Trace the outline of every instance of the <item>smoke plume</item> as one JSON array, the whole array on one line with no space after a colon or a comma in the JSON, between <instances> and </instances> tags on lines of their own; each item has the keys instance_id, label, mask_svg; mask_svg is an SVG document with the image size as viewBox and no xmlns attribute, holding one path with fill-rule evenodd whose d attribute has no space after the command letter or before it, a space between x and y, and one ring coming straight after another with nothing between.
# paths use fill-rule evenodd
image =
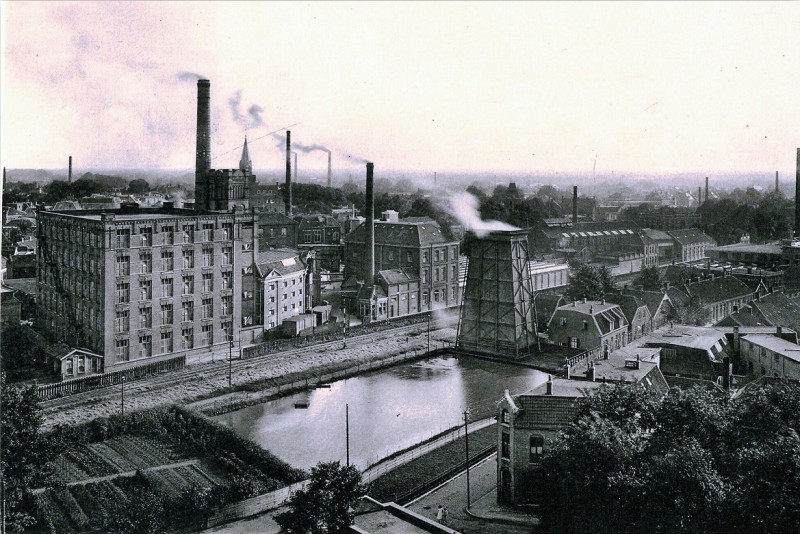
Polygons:
<instances>
[{"instance_id":1,"label":"smoke plume","mask_svg":"<svg viewBox=\"0 0 800 534\"><path fill-rule=\"evenodd\" d=\"M477 237L481 238L493 231L505 231L520 230L518 228L503 222L494 220L490 221L484 221L481 217L478 210L478 198L467 192L455 194L451 199L450 212L466 229L475 233Z\"/></svg>"},{"instance_id":2,"label":"smoke plume","mask_svg":"<svg viewBox=\"0 0 800 534\"><path fill-rule=\"evenodd\" d=\"M179 71L176 75L179 81L195 81L206 78L203 75L188 71Z\"/></svg>"},{"instance_id":3,"label":"smoke plume","mask_svg":"<svg viewBox=\"0 0 800 534\"><path fill-rule=\"evenodd\" d=\"M261 106L254 104L249 107L246 115L241 112L241 95L242 91L238 89L228 100L229 107L234 121L244 126L245 129L255 128L264 124L261 115L265 111Z\"/></svg>"}]
</instances>

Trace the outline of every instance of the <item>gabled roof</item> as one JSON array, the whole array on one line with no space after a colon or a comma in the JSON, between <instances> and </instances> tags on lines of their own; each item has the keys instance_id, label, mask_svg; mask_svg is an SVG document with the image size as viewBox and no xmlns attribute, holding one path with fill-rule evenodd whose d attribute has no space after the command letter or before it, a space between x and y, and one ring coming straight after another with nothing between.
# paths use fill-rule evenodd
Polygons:
<instances>
[{"instance_id":1,"label":"gabled roof","mask_svg":"<svg viewBox=\"0 0 800 534\"><path fill-rule=\"evenodd\" d=\"M800 345L795 344L774 335L768 334L750 334L740 339L745 341L764 348L794 361L800 363Z\"/></svg>"},{"instance_id":2,"label":"gabled roof","mask_svg":"<svg viewBox=\"0 0 800 534\"><path fill-rule=\"evenodd\" d=\"M374 221L374 235L375 243L381 245L386 244L404 246L421 246L455 244L457 241L447 239L438 224L434 222L408 222L404 221L393 223L381 221ZM362 224L345 237L345 243L365 243L366 226Z\"/></svg>"},{"instance_id":3,"label":"gabled roof","mask_svg":"<svg viewBox=\"0 0 800 534\"><path fill-rule=\"evenodd\" d=\"M667 232L673 239L682 245L686 245L700 243L715 243L715 241L709 236L700 230L692 227L691 229L673 230Z\"/></svg>"},{"instance_id":4,"label":"gabled roof","mask_svg":"<svg viewBox=\"0 0 800 534\"><path fill-rule=\"evenodd\" d=\"M624 293L634 295L647 306L652 317L654 317L662 306L664 302L669 300L663 291L649 291L634 289L626 289Z\"/></svg>"},{"instance_id":5,"label":"gabled roof","mask_svg":"<svg viewBox=\"0 0 800 534\"><path fill-rule=\"evenodd\" d=\"M644 302L634 295L628 294L611 293L611 294L606 295L606 300L610 302L618 304L622 310L629 323L631 323L639 310L642 308L649 309Z\"/></svg>"},{"instance_id":6,"label":"gabled roof","mask_svg":"<svg viewBox=\"0 0 800 534\"><path fill-rule=\"evenodd\" d=\"M684 286L687 293L691 297L696 297L704 304L716 302L720 302L749 295L753 292L746 284L737 278L732 276L722 276L691 283Z\"/></svg>"},{"instance_id":7,"label":"gabled roof","mask_svg":"<svg viewBox=\"0 0 800 534\"><path fill-rule=\"evenodd\" d=\"M310 227L314 228L325 227L339 227L339 223L332 215L318 214L309 214L296 217L297 220L301 229Z\"/></svg>"},{"instance_id":8,"label":"gabled roof","mask_svg":"<svg viewBox=\"0 0 800 534\"><path fill-rule=\"evenodd\" d=\"M654 241L659 242L672 243L672 239L670 235L660 230L648 228L641 229L642 234Z\"/></svg>"},{"instance_id":9,"label":"gabled roof","mask_svg":"<svg viewBox=\"0 0 800 534\"><path fill-rule=\"evenodd\" d=\"M305 265L303 259L298 251L290 249L273 249L260 252L256 261L261 277L265 277L274 272L281 276L305 270Z\"/></svg>"},{"instance_id":10,"label":"gabled roof","mask_svg":"<svg viewBox=\"0 0 800 534\"><path fill-rule=\"evenodd\" d=\"M627 326L628 322L619 305L613 303L609 303L598 301L577 301L570 304L563 305L558 307L550 321L551 323L558 315L576 315L586 317L591 323L595 324L601 335L605 335L618 328Z\"/></svg>"},{"instance_id":11,"label":"gabled roof","mask_svg":"<svg viewBox=\"0 0 800 534\"><path fill-rule=\"evenodd\" d=\"M374 300L380 298L386 298L386 293L380 285L368 285L364 284L359 290L357 296L357 300Z\"/></svg>"},{"instance_id":12,"label":"gabled roof","mask_svg":"<svg viewBox=\"0 0 800 534\"><path fill-rule=\"evenodd\" d=\"M295 220L289 217L282 213L276 212L260 212L257 214L258 220L258 225L280 224L283 225L294 225L298 223Z\"/></svg>"},{"instance_id":13,"label":"gabled roof","mask_svg":"<svg viewBox=\"0 0 800 534\"><path fill-rule=\"evenodd\" d=\"M376 275L388 285L407 283L411 281L419 280L419 277L404 270L400 269L391 269L389 270L383 270L378 272Z\"/></svg>"}]
</instances>

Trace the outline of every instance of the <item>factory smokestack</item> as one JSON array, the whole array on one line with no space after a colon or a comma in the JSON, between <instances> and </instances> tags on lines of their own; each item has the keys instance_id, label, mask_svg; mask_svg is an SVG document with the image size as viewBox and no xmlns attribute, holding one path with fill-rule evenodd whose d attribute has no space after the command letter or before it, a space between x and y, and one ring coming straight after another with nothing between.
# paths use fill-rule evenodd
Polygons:
<instances>
[{"instance_id":1,"label":"factory smokestack","mask_svg":"<svg viewBox=\"0 0 800 534\"><path fill-rule=\"evenodd\" d=\"M291 175L291 132L287 130L286 133L286 164L285 187L285 212L287 216L291 216L292 212L292 195L291 184L292 180Z\"/></svg>"},{"instance_id":2,"label":"factory smokestack","mask_svg":"<svg viewBox=\"0 0 800 534\"><path fill-rule=\"evenodd\" d=\"M702 188L700 187L698 187L698 206L702 205Z\"/></svg>"},{"instance_id":3,"label":"factory smokestack","mask_svg":"<svg viewBox=\"0 0 800 534\"><path fill-rule=\"evenodd\" d=\"M294 160L293 179L295 184L299 183L298 180L297 175L297 171L298 153L294 151L293 152Z\"/></svg>"},{"instance_id":4,"label":"factory smokestack","mask_svg":"<svg viewBox=\"0 0 800 534\"><path fill-rule=\"evenodd\" d=\"M197 105L196 162L196 177L205 175L210 168L210 80L200 79L197 83L198 96Z\"/></svg>"},{"instance_id":5,"label":"factory smokestack","mask_svg":"<svg viewBox=\"0 0 800 534\"><path fill-rule=\"evenodd\" d=\"M71 183L72 175L72 156L69 156L68 163L68 183Z\"/></svg>"},{"instance_id":6,"label":"factory smokestack","mask_svg":"<svg viewBox=\"0 0 800 534\"><path fill-rule=\"evenodd\" d=\"M776 170L775 177L775 191L776 193L779 192L779 171Z\"/></svg>"},{"instance_id":7,"label":"factory smokestack","mask_svg":"<svg viewBox=\"0 0 800 534\"><path fill-rule=\"evenodd\" d=\"M372 285L374 280L375 249L374 236L374 198L373 183L374 163L366 162L366 211L365 215L366 221L366 249L367 247L365 262L365 284Z\"/></svg>"},{"instance_id":8,"label":"factory smokestack","mask_svg":"<svg viewBox=\"0 0 800 534\"><path fill-rule=\"evenodd\" d=\"M705 179L705 201L708 201L709 195L709 179L707 176Z\"/></svg>"},{"instance_id":9,"label":"factory smokestack","mask_svg":"<svg viewBox=\"0 0 800 534\"><path fill-rule=\"evenodd\" d=\"M573 185L572 213L572 222L574 226L577 222L578 210L578 187Z\"/></svg>"},{"instance_id":10,"label":"factory smokestack","mask_svg":"<svg viewBox=\"0 0 800 534\"><path fill-rule=\"evenodd\" d=\"M796 171L796 178L795 201L795 226L794 230L795 236L800 237L800 148L797 148Z\"/></svg>"},{"instance_id":11,"label":"factory smokestack","mask_svg":"<svg viewBox=\"0 0 800 534\"><path fill-rule=\"evenodd\" d=\"M327 185L329 189L332 186L331 179L331 153L332 152L328 151L327 156L328 161L327 174Z\"/></svg>"}]
</instances>

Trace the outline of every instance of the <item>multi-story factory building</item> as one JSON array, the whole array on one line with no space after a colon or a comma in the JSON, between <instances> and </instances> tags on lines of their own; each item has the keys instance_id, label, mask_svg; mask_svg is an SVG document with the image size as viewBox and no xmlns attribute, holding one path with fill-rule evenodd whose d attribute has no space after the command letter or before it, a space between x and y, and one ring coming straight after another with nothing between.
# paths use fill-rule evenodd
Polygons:
<instances>
[{"instance_id":1,"label":"multi-story factory building","mask_svg":"<svg viewBox=\"0 0 800 534\"><path fill-rule=\"evenodd\" d=\"M113 211L64 211L40 213L38 269L37 273L43 313L39 320L56 339L72 346L84 347L103 357L102 367L92 371L107 371L180 355L190 359L214 351L226 351L234 334L238 343L249 327L260 322L261 308L253 272L253 216L247 212L203 213L170 207L143 209L132 205Z\"/></svg>"}]
</instances>

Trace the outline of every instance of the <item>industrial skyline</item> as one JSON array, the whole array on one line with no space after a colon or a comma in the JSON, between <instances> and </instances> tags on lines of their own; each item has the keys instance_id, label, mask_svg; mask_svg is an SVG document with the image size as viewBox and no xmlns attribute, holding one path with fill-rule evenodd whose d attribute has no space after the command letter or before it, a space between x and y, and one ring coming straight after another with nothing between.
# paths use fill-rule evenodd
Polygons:
<instances>
[{"instance_id":1,"label":"industrial skyline","mask_svg":"<svg viewBox=\"0 0 800 534\"><path fill-rule=\"evenodd\" d=\"M213 80L211 167L228 168L237 160L245 134L260 166L279 169L286 154L279 138L288 127L305 169L326 169L329 155L315 146L332 151L333 166L359 172L365 158L386 170L461 172L587 172L596 165L597 174L775 172L790 178L795 171L796 125L800 123L800 46L800 6L794 3L630 4L380 3L366 6L358 3L105 3L2 2L2 162L8 168L62 168L70 154L81 168L134 168L193 169L193 96L198 77Z\"/></svg>"}]
</instances>

